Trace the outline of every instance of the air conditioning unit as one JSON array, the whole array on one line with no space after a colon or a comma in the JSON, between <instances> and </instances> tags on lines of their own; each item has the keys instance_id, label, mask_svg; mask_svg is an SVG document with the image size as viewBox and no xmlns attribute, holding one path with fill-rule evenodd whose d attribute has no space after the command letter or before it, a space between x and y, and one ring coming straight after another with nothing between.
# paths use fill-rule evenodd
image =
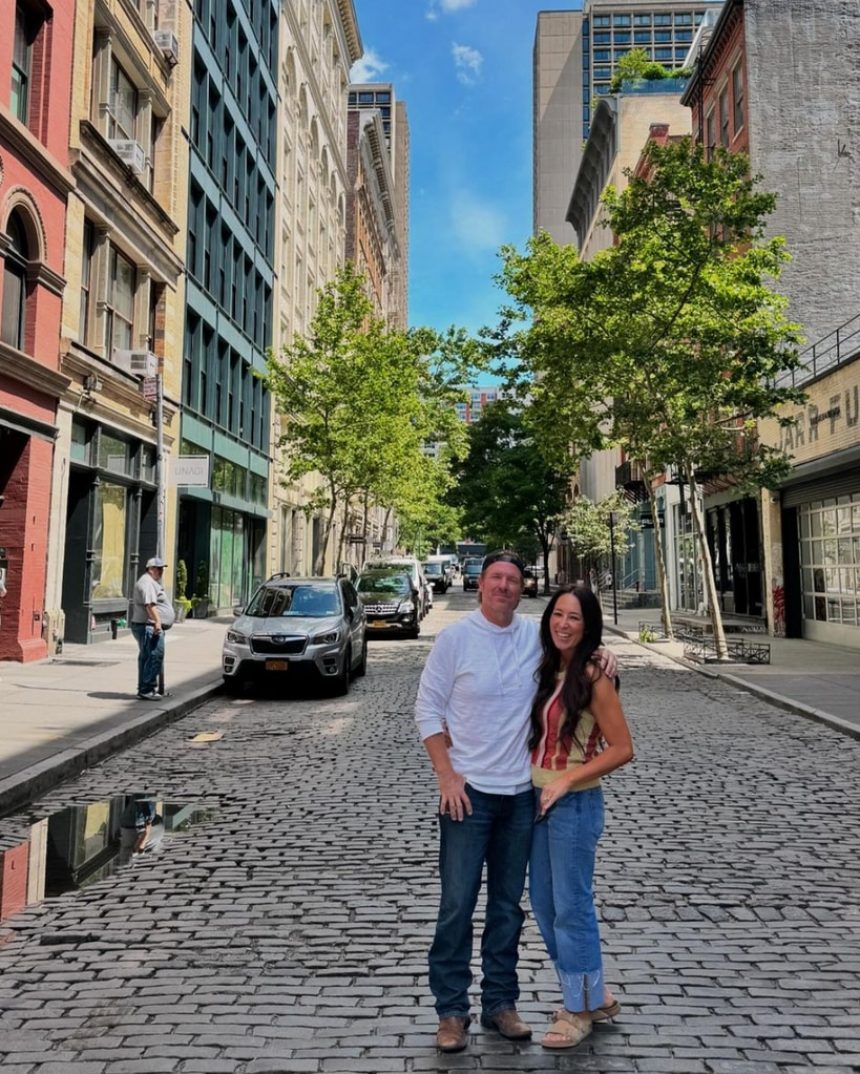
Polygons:
<instances>
[{"instance_id":1,"label":"air conditioning unit","mask_svg":"<svg viewBox=\"0 0 860 1074\"><path fill-rule=\"evenodd\" d=\"M110 145L119 158L137 175L141 175L146 171L147 161L146 154L143 147L137 141L129 140L111 139Z\"/></svg>"},{"instance_id":2,"label":"air conditioning unit","mask_svg":"<svg viewBox=\"0 0 860 1074\"><path fill-rule=\"evenodd\" d=\"M179 45L178 40L174 32L168 29L160 29L155 31L154 36L155 43L157 47L162 53L164 57L171 66L176 66L179 62Z\"/></svg>"},{"instance_id":3,"label":"air conditioning unit","mask_svg":"<svg viewBox=\"0 0 860 1074\"><path fill-rule=\"evenodd\" d=\"M155 377L158 373L158 359L156 355L148 351L130 351L130 372L144 377Z\"/></svg>"},{"instance_id":4,"label":"air conditioning unit","mask_svg":"<svg viewBox=\"0 0 860 1074\"><path fill-rule=\"evenodd\" d=\"M127 372L137 376L146 377L155 377L158 373L158 357L150 351L137 351L119 348L113 348L112 357L114 363Z\"/></svg>"}]
</instances>

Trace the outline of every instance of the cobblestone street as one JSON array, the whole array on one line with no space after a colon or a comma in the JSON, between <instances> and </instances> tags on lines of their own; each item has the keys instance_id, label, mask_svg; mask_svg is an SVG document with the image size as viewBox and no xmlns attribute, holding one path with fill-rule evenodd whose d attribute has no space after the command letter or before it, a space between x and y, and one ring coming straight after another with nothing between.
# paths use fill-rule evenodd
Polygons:
<instances>
[{"instance_id":1,"label":"cobblestone street","mask_svg":"<svg viewBox=\"0 0 860 1074\"><path fill-rule=\"evenodd\" d=\"M170 801L209 803L215 817L97 884L29 909L0 926L0 1057L3 1074L295 1074L472 1070L490 1074L514 1071L652 1072L656 1074L847 1074L860 1065L860 743L617 638L609 639L621 662L623 698L636 745L636 762L606 779L607 825L599 854L597 886L609 982L624 1006L621 1016L565 1055L506 1041L476 1026L466 1053L439 1057L433 1043L436 1020L426 983L425 958L436 909L434 782L412 720L419 672L436 629L475 603L457 591L438 601L418 641L372 641L368 673L343 700L318 696L219 698L38 802L33 818L73 804L147 789ZM535 926L529 918L521 962L521 1009L538 1034L559 999ZM0 820L0 838L21 837L31 817ZM222 740L203 745L189 741L198 731L222 731Z\"/></svg>"}]
</instances>

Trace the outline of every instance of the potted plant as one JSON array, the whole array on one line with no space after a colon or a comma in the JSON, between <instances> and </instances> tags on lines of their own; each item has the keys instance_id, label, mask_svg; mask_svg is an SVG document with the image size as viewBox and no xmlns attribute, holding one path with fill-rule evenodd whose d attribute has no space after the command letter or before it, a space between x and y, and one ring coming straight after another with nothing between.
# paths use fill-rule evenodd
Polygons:
<instances>
[{"instance_id":1,"label":"potted plant","mask_svg":"<svg viewBox=\"0 0 860 1074\"><path fill-rule=\"evenodd\" d=\"M209 580L208 567L204 560L199 562L195 584L195 593L191 600L193 618L199 619L208 618L210 611L209 588Z\"/></svg>"},{"instance_id":2,"label":"potted plant","mask_svg":"<svg viewBox=\"0 0 860 1074\"><path fill-rule=\"evenodd\" d=\"M184 621L193 604L187 597L188 575L187 566L184 560L179 560L176 571L174 604L175 622L180 623Z\"/></svg>"}]
</instances>

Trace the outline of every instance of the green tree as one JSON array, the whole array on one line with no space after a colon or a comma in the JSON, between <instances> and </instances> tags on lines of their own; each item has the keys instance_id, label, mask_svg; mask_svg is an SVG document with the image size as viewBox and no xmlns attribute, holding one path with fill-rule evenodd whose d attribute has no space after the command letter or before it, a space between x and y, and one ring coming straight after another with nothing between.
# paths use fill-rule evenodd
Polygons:
<instances>
[{"instance_id":1,"label":"green tree","mask_svg":"<svg viewBox=\"0 0 860 1074\"><path fill-rule=\"evenodd\" d=\"M264 379L283 418L280 446L283 450L286 480L290 483L310 474L319 474L322 484L305 506L306 511L325 510L325 522L314 571L322 574L337 510L347 512L354 501L367 506L374 502L397 511L409 500L404 475L420 474L425 440L447 438L455 451L463 440L450 416L464 370L469 367L470 344L465 334L453 329L443 335L428 329L394 330L374 315L362 275L349 263L319 293L317 308L307 336L299 336L279 354L269 354ZM346 531L342 529L337 556L342 559Z\"/></svg>"},{"instance_id":2,"label":"green tree","mask_svg":"<svg viewBox=\"0 0 860 1074\"><path fill-rule=\"evenodd\" d=\"M610 86L612 93L621 92L623 81L658 81L674 78L682 78L689 77L690 73L688 69L669 68L659 63L652 61L647 51L641 48L631 50L616 63Z\"/></svg>"},{"instance_id":3,"label":"green tree","mask_svg":"<svg viewBox=\"0 0 860 1074\"><path fill-rule=\"evenodd\" d=\"M584 496L577 497L562 515L562 523L567 531L573 549L586 568L594 568L600 589L601 569L610 561L614 547L616 556L623 556L629 548L629 536L640 528L635 517L635 508L619 491L596 504ZM613 561L611 568L614 574L616 566Z\"/></svg>"},{"instance_id":4,"label":"green tree","mask_svg":"<svg viewBox=\"0 0 860 1074\"><path fill-rule=\"evenodd\" d=\"M451 493L451 502L461 510L464 531L491 546L513 548L532 559L538 549L543 553L545 569L545 589L548 589L548 563L558 517L566 505L569 485L568 472L547 463L525 418L521 404L508 400L502 400L485 408L480 419L469 428L469 452L456 469L457 480Z\"/></svg>"},{"instance_id":5,"label":"green tree","mask_svg":"<svg viewBox=\"0 0 860 1074\"><path fill-rule=\"evenodd\" d=\"M545 233L533 239L524 255L506 248L502 281L516 302L505 318L530 319L529 325L512 334L510 348L520 361L520 376L539 377L538 403L546 420L555 414L554 439L582 443L589 437L620 445L653 476L675 468L693 491L703 472L723 476L740 487L771 486L788 469L784 453L758 442L757 420L776 416L783 403L802 400L802 392L776 383L781 372L797 366L798 327L785 318L786 300L772 288L788 256L783 238L765 236L766 221L775 204L775 195L759 190L760 177L750 176L748 158L718 150L708 160L702 148L684 139L666 146L648 145L644 178L629 175L629 186L622 194L610 189L604 197L606 219L617 244L584 263L570 247L558 247ZM697 496L689 496L718 656L728 655L711 560ZM586 399L594 414L592 424L583 423L581 402L574 409L574 422L563 405L553 413L552 400Z\"/></svg>"}]
</instances>

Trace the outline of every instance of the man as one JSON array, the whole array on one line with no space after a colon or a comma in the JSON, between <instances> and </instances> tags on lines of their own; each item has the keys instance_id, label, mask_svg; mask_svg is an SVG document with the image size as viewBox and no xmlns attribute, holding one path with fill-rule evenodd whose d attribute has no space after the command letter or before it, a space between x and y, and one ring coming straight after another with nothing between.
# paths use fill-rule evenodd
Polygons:
<instances>
[{"instance_id":1,"label":"man","mask_svg":"<svg viewBox=\"0 0 860 1074\"><path fill-rule=\"evenodd\" d=\"M161 582L166 563L159 556L147 560L145 571L134 586L131 629L139 648L137 697L142 700L152 701L161 699L157 686L164 659L164 632L173 624L174 613Z\"/></svg>"},{"instance_id":2,"label":"man","mask_svg":"<svg viewBox=\"0 0 860 1074\"><path fill-rule=\"evenodd\" d=\"M528 746L529 718L536 687L534 675L541 653L538 622L515 615L522 591L525 566L515 553L500 551L486 555L478 583L480 607L440 633L425 665L418 691L415 720L437 777L439 793L441 899L434 939L429 954L429 981L439 1019L436 1041L440 1052L458 1052L466 1047L470 1019L468 990L471 983L472 918L480 887L483 864L487 866L487 907L482 942L481 1024L512 1040L529 1040L532 1032L515 1010L519 992L516 970L519 941L524 915L520 904L524 889L534 814ZM606 653L602 659L607 674L615 674L615 658Z\"/></svg>"}]
</instances>

